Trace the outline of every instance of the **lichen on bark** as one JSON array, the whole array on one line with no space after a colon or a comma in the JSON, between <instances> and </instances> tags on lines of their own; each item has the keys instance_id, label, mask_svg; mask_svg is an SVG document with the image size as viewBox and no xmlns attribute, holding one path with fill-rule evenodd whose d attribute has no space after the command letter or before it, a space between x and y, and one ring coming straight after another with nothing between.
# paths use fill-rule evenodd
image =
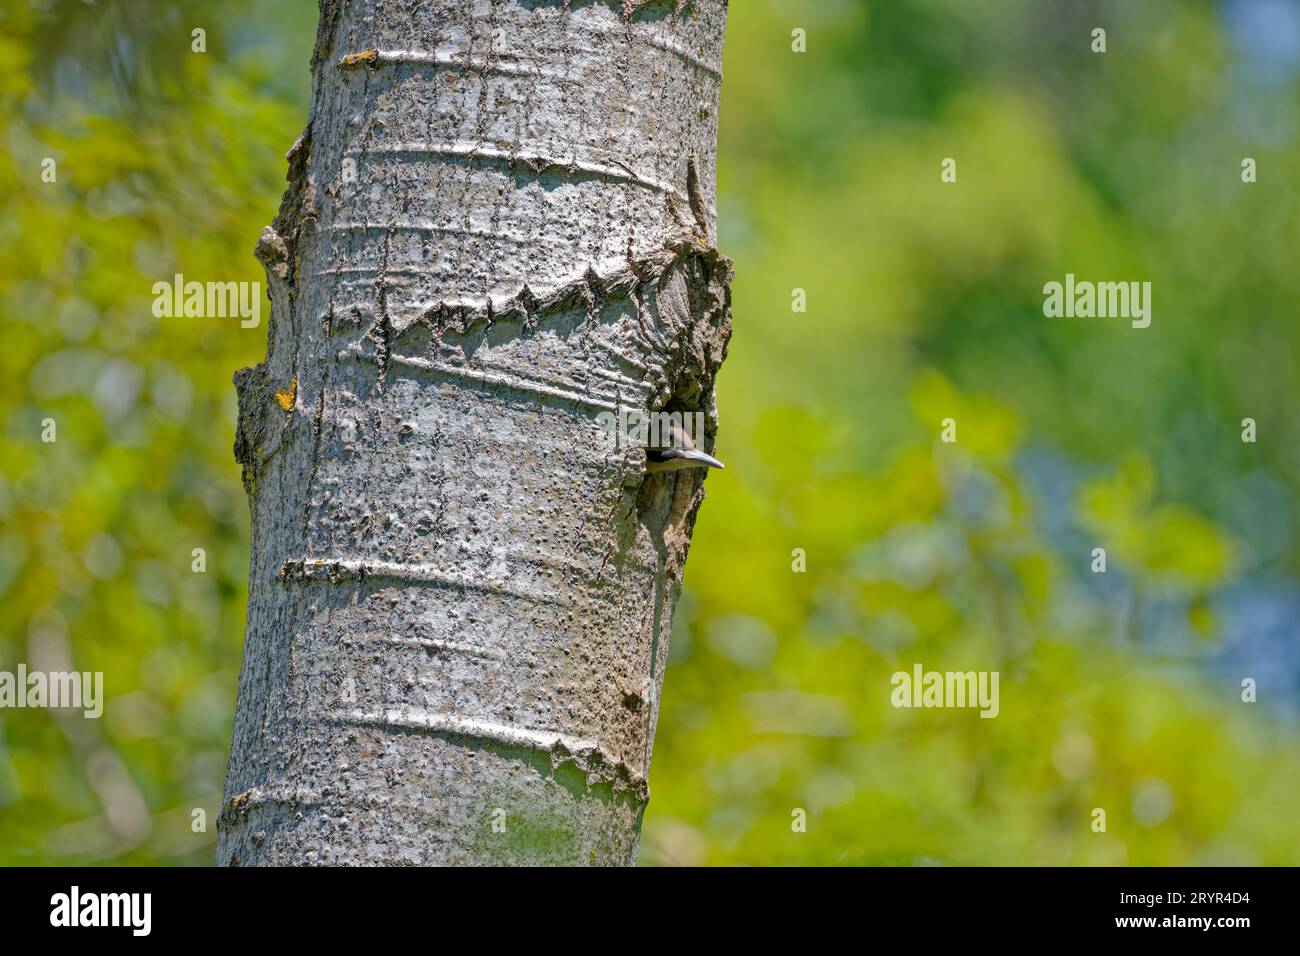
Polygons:
<instances>
[{"instance_id":1,"label":"lichen on bark","mask_svg":"<svg viewBox=\"0 0 1300 956\"><path fill-rule=\"evenodd\" d=\"M240 409L236 451L250 496L254 533L245 657L217 851L219 863L630 863L635 859L671 621L705 475L697 470L646 475L643 450L605 448L596 415L620 408L706 412L706 451L718 428L713 386L730 337L729 262L715 251L714 157L725 1L571 3L566 0L322 0L308 129L289 154L289 186L279 214L257 243L272 302L266 361L237 375Z\"/></svg>"}]
</instances>

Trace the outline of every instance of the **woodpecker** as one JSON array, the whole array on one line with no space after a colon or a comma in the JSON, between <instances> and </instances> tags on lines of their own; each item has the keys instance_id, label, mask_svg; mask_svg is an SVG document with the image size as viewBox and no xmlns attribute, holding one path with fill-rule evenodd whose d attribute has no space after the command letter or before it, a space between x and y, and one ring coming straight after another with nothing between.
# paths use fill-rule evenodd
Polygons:
<instances>
[{"instance_id":1,"label":"woodpecker","mask_svg":"<svg viewBox=\"0 0 1300 956\"><path fill-rule=\"evenodd\" d=\"M725 467L719 460L695 448L689 434L679 425L673 424L665 427L660 437L662 447L650 447L646 449L646 472L651 473L674 471L689 468L716 468L721 469Z\"/></svg>"}]
</instances>

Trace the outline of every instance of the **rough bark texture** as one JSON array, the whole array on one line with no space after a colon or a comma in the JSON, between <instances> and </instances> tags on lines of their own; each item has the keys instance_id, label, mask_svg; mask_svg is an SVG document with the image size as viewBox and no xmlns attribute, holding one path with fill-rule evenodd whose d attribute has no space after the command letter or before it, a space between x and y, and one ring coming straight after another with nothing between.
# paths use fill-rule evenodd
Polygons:
<instances>
[{"instance_id":1,"label":"rough bark texture","mask_svg":"<svg viewBox=\"0 0 1300 956\"><path fill-rule=\"evenodd\" d=\"M646 476L643 450L607 448L596 415L620 409L706 411L709 451L716 426L713 383L729 337L729 263L714 252L716 127L726 0L322 0L309 126L290 153L289 186L279 215L258 242L272 302L267 361L235 376L241 402L236 450L252 505L253 549L246 645L218 845L219 864L628 863L634 862L673 608L705 477L701 469Z\"/></svg>"}]
</instances>

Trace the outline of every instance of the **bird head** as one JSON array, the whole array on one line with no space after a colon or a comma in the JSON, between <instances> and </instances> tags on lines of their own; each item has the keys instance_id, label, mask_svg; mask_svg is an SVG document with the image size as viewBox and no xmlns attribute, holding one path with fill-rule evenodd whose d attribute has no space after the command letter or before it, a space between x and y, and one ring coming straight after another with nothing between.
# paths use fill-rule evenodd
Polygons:
<instances>
[{"instance_id":1,"label":"bird head","mask_svg":"<svg viewBox=\"0 0 1300 956\"><path fill-rule=\"evenodd\" d=\"M646 471L650 473L673 471L689 468L716 468L721 469L725 467L719 460L696 448L688 432L679 425L674 423L661 430L659 447L647 447L646 452L647 459Z\"/></svg>"}]
</instances>

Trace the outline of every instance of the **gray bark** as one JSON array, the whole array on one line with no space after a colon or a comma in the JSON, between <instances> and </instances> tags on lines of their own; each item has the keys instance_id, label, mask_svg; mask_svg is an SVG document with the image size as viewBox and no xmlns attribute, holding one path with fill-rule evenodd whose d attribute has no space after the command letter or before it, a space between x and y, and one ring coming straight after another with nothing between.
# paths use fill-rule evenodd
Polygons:
<instances>
[{"instance_id":1,"label":"gray bark","mask_svg":"<svg viewBox=\"0 0 1300 956\"><path fill-rule=\"evenodd\" d=\"M708 452L716 429L713 383L730 335L729 263L715 252L715 152L725 0L322 0L309 124L289 155L289 185L279 215L257 243L272 301L267 360L235 376L241 404L236 449L251 502L253 541L246 643L217 854L219 864L632 863L635 857L673 610L705 476L701 468L647 475L643 449L608 448L596 415L616 409L705 411Z\"/></svg>"}]
</instances>

